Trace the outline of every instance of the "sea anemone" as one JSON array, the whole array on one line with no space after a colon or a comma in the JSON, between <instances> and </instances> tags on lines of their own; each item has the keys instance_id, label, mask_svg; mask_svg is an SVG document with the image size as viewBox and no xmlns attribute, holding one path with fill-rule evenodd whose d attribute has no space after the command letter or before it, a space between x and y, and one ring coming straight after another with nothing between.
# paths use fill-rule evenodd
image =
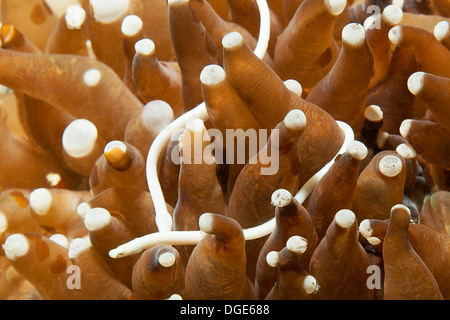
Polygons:
<instances>
[{"instance_id":1,"label":"sea anemone","mask_svg":"<svg viewBox=\"0 0 450 320\"><path fill-rule=\"evenodd\" d=\"M111 0L1 0L0 47L0 131L1 135L0 190L0 299L91 300L225 299L230 300L319 300L450 299L450 111L449 8L445 1L277 0Z\"/></svg>"}]
</instances>

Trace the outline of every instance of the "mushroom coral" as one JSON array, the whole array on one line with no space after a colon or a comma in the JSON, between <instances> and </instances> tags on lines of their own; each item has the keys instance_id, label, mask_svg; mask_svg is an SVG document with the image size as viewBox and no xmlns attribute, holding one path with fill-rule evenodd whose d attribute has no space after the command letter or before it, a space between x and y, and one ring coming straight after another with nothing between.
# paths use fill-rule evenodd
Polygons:
<instances>
[{"instance_id":1,"label":"mushroom coral","mask_svg":"<svg viewBox=\"0 0 450 320\"><path fill-rule=\"evenodd\" d=\"M293 1L239 0L63 0L1 0L0 45L0 150L0 299L90 300L249 299L327 300L332 299L450 299L449 269L450 173L450 66L448 5L443 2L314 0Z\"/></svg>"}]
</instances>

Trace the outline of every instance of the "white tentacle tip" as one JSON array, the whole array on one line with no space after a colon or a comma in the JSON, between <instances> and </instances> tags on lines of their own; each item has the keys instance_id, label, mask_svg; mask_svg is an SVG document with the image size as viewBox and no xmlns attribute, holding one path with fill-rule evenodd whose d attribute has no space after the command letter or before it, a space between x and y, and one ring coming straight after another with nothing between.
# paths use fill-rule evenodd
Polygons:
<instances>
[{"instance_id":1,"label":"white tentacle tip","mask_svg":"<svg viewBox=\"0 0 450 320\"><path fill-rule=\"evenodd\" d=\"M370 105L368 106L367 106L364 112L364 117L368 120L372 122L378 122L383 120L383 112L379 106L377 105Z\"/></svg>"},{"instance_id":2,"label":"white tentacle tip","mask_svg":"<svg viewBox=\"0 0 450 320\"><path fill-rule=\"evenodd\" d=\"M76 5L70 5L67 9L65 15L66 24L68 29L80 29L83 24L85 21L86 17L86 13L84 9L78 4L74 4Z\"/></svg>"},{"instance_id":3,"label":"white tentacle tip","mask_svg":"<svg viewBox=\"0 0 450 320\"><path fill-rule=\"evenodd\" d=\"M444 39L449 36L450 32L450 22L444 20L437 23L433 31L435 37L438 41L442 41Z\"/></svg>"},{"instance_id":4,"label":"white tentacle tip","mask_svg":"<svg viewBox=\"0 0 450 320\"><path fill-rule=\"evenodd\" d=\"M121 29L122 33L126 36L131 37L136 35L142 30L143 26L143 22L141 18L139 16L135 15L129 15L124 18L122 22Z\"/></svg>"},{"instance_id":5,"label":"white tentacle tip","mask_svg":"<svg viewBox=\"0 0 450 320\"><path fill-rule=\"evenodd\" d=\"M424 72L419 71L414 73L408 78L407 85L407 86L410 92L415 95L419 94L423 87L424 78L425 74Z\"/></svg>"},{"instance_id":6,"label":"white tentacle tip","mask_svg":"<svg viewBox=\"0 0 450 320\"><path fill-rule=\"evenodd\" d=\"M366 238L368 242L372 245L376 245L375 246L381 243L381 240L379 238L375 237L370 237Z\"/></svg>"},{"instance_id":7,"label":"white tentacle tip","mask_svg":"<svg viewBox=\"0 0 450 320\"><path fill-rule=\"evenodd\" d=\"M13 234L8 237L5 242L3 246L4 251L6 256L9 260L13 261L26 255L30 249L30 245L27 238L24 235L20 234Z\"/></svg>"},{"instance_id":8,"label":"white tentacle tip","mask_svg":"<svg viewBox=\"0 0 450 320\"><path fill-rule=\"evenodd\" d=\"M76 259L83 252L87 250L91 247L91 243L88 236L84 238L77 238L70 241L68 249L68 257L72 259Z\"/></svg>"},{"instance_id":9,"label":"white tentacle tip","mask_svg":"<svg viewBox=\"0 0 450 320\"><path fill-rule=\"evenodd\" d=\"M326 0L325 3L328 9L332 15L337 16L341 14L344 10L347 4L347 0Z\"/></svg>"},{"instance_id":10,"label":"white tentacle tip","mask_svg":"<svg viewBox=\"0 0 450 320\"><path fill-rule=\"evenodd\" d=\"M83 202L78 205L76 211L77 209L77 214L84 220L85 217L88 211L92 209L88 202Z\"/></svg>"},{"instance_id":11,"label":"white tentacle tip","mask_svg":"<svg viewBox=\"0 0 450 320\"><path fill-rule=\"evenodd\" d=\"M305 114L299 109L293 109L286 115L283 121L285 125L288 129L295 130L301 130L305 128L307 120Z\"/></svg>"},{"instance_id":12,"label":"white tentacle tip","mask_svg":"<svg viewBox=\"0 0 450 320\"><path fill-rule=\"evenodd\" d=\"M54 234L49 237L49 240L54 241L52 242L56 243L65 248L68 248L69 246L69 239L66 235L62 234Z\"/></svg>"},{"instance_id":13,"label":"white tentacle tip","mask_svg":"<svg viewBox=\"0 0 450 320\"><path fill-rule=\"evenodd\" d=\"M50 187L54 187L58 186L62 179L60 174L55 172L51 172L46 175L46 180L48 184Z\"/></svg>"},{"instance_id":14,"label":"white tentacle tip","mask_svg":"<svg viewBox=\"0 0 450 320\"><path fill-rule=\"evenodd\" d=\"M199 226L200 230L204 232L209 234L212 233L213 230L214 216L212 213L205 213L201 215L199 219Z\"/></svg>"},{"instance_id":15,"label":"white tentacle tip","mask_svg":"<svg viewBox=\"0 0 450 320\"><path fill-rule=\"evenodd\" d=\"M102 76L101 72L97 69L90 69L86 71L83 76L83 82L89 87L94 87L98 85L99 84L102 77Z\"/></svg>"},{"instance_id":16,"label":"white tentacle tip","mask_svg":"<svg viewBox=\"0 0 450 320\"><path fill-rule=\"evenodd\" d=\"M349 23L343 28L342 33L342 41L352 46L357 47L361 46L365 41L366 36L365 31L366 33L364 26L358 23Z\"/></svg>"},{"instance_id":17,"label":"white tentacle tip","mask_svg":"<svg viewBox=\"0 0 450 320\"><path fill-rule=\"evenodd\" d=\"M306 293L309 294L316 292L317 288L317 282L315 278L313 276L309 275L307 276L306 276L303 283L303 287Z\"/></svg>"},{"instance_id":18,"label":"white tentacle tip","mask_svg":"<svg viewBox=\"0 0 450 320\"><path fill-rule=\"evenodd\" d=\"M399 26L393 26L389 31L388 36L390 40L394 45L398 45L400 42L402 35L401 27Z\"/></svg>"},{"instance_id":19,"label":"white tentacle tip","mask_svg":"<svg viewBox=\"0 0 450 320\"><path fill-rule=\"evenodd\" d=\"M403 17L403 10L397 5L392 4L387 6L386 6L383 11L382 15L386 21L392 25L396 25L400 23L402 21Z\"/></svg>"},{"instance_id":20,"label":"white tentacle tip","mask_svg":"<svg viewBox=\"0 0 450 320\"><path fill-rule=\"evenodd\" d=\"M366 219L362 221L359 226L359 231L361 235L365 238L370 238L372 235L373 229L372 231L370 220L368 219Z\"/></svg>"},{"instance_id":21,"label":"white tentacle tip","mask_svg":"<svg viewBox=\"0 0 450 320\"><path fill-rule=\"evenodd\" d=\"M76 158L80 158L85 156L89 154L94 148L98 138L98 132L96 127L91 121L84 119L76 119L69 124L64 131L62 137L62 144L65 151L72 157Z\"/></svg>"},{"instance_id":22,"label":"white tentacle tip","mask_svg":"<svg viewBox=\"0 0 450 320\"><path fill-rule=\"evenodd\" d=\"M347 152L353 159L361 160L365 159L368 153L368 149L367 148L362 142L356 140L352 142L348 145Z\"/></svg>"},{"instance_id":23,"label":"white tentacle tip","mask_svg":"<svg viewBox=\"0 0 450 320\"><path fill-rule=\"evenodd\" d=\"M402 204L397 204L393 206L392 205L391 212L395 210L400 210L408 212L410 217L411 217L411 213L410 209L406 206Z\"/></svg>"},{"instance_id":24,"label":"white tentacle tip","mask_svg":"<svg viewBox=\"0 0 450 320\"><path fill-rule=\"evenodd\" d=\"M121 163L119 162L123 161L127 152L127 146L124 142L117 140L113 140L106 144L106 145L103 152L104 152L104 156L109 163L114 164Z\"/></svg>"},{"instance_id":25,"label":"white tentacle tip","mask_svg":"<svg viewBox=\"0 0 450 320\"><path fill-rule=\"evenodd\" d=\"M303 89L301 85L297 80L293 79L289 79L284 81L285 86L291 91L294 92L297 96L301 97L303 92Z\"/></svg>"},{"instance_id":26,"label":"white tentacle tip","mask_svg":"<svg viewBox=\"0 0 450 320\"><path fill-rule=\"evenodd\" d=\"M203 85L207 85L212 86L216 85L222 82L226 79L226 75L225 71L220 65L212 64L208 65L203 68L200 74L200 80Z\"/></svg>"},{"instance_id":27,"label":"white tentacle tip","mask_svg":"<svg viewBox=\"0 0 450 320\"><path fill-rule=\"evenodd\" d=\"M273 205L280 208L288 205L293 201L293 197L291 193L288 190L284 189L279 189L272 193L271 200L272 205Z\"/></svg>"},{"instance_id":28,"label":"white tentacle tip","mask_svg":"<svg viewBox=\"0 0 450 320\"><path fill-rule=\"evenodd\" d=\"M29 199L29 203L32 210L37 214L41 216L47 214L50 209L51 205L52 207L53 198L51 193L48 189L44 188L40 188L33 190L30 194Z\"/></svg>"},{"instance_id":29,"label":"white tentacle tip","mask_svg":"<svg viewBox=\"0 0 450 320\"><path fill-rule=\"evenodd\" d=\"M8 220L5 214L3 214L0 210L0 235L2 235L8 228Z\"/></svg>"},{"instance_id":30,"label":"white tentacle tip","mask_svg":"<svg viewBox=\"0 0 450 320\"><path fill-rule=\"evenodd\" d=\"M295 236L290 237L286 243L286 248L290 251L297 254L301 254L305 252L307 248L308 242L306 238L297 235Z\"/></svg>"},{"instance_id":31,"label":"white tentacle tip","mask_svg":"<svg viewBox=\"0 0 450 320\"><path fill-rule=\"evenodd\" d=\"M123 252L117 248L113 249L111 249L108 254L111 258L116 259L123 255Z\"/></svg>"},{"instance_id":32,"label":"white tentacle tip","mask_svg":"<svg viewBox=\"0 0 450 320\"><path fill-rule=\"evenodd\" d=\"M158 261L160 265L167 268L173 266L176 260L176 256L172 253L170 252L164 252L159 256Z\"/></svg>"},{"instance_id":33,"label":"white tentacle tip","mask_svg":"<svg viewBox=\"0 0 450 320\"><path fill-rule=\"evenodd\" d=\"M406 138L407 138L410 130L411 129L412 121L411 119L405 119L407 120L403 120L400 126L399 131L402 136Z\"/></svg>"},{"instance_id":34,"label":"white tentacle tip","mask_svg":"<svg viewBox=\"0 0 450 320\"><path fill-rule=\"evenodd\" d=\"M114 140L112 141L111 141L106 145L104 149L104 153L110 153L114 150L117 149L121 151L122 153L126 153L127 149L127 148L126 144L119 140Z\"/></svg>"},{"instance_id":35,"label":"white tentacle tip","mask_svg":"<svg viewBox=\"0 0 450 320\"><path fill-rule=\"evenodd\" d=\"M242 36L239 32L234 31L225 35L222 39L222 44L225 49L232 49L240 45L244 42L244 38Z\"/></svg>"},{"instance_id":36,"label":"white tentacle tip","mask_svg":"<svg viewBox=\"0 0 450 320\"><path fill-rule=\"evenodd\" d=\"M99 208L94 208L88 211L85 216L84 223L88 231L94 231L99 230L107 226L111 221L112 217L109 211L103 208L97 207Z\"/></svg>"},{"instance_id":37,"label":"white tentacle tip","mask_svg":"<svg viewBox=\"0 0 450 320\"><path fill-rule=\"evenodd\" d=\"M377 136L377 138L376 143L379 148L382 148L385 144L389 137L389 133L385 131L380 131Z\"/></svg>"},{"instance_id":38,"label":"white tentacle tip","mask_svg":"<svg viewBox=\"0 0 450 320\"><path fill-rule=\"evenodd\" d=\"M269 266L274 267L278 267L279 255L277 251L270 251L266 256L266 262L267 262Z\"/></svg>"},{"instance_id":39,"label":"white tentacle tip","mask_svg":"<svg viewBox=\"0 0 450 320\"><path fill-rule=\"evenodd\" d=\"M150 39L141 39L135 43L135 48L136 54L142 55L143 56L147 56L151 55L155 53L155 43Z\"/></svg>"},{"instance_id":40,"label":"white tentacle tip","mask_svg":"<svg viewBox=\"0 0 450 320\"><path fill-rule=\"evenodd\" d=\"M335 216L335 220L336 224L342 228L348 228L354 224L356 220L356 217L352 210L346 209L342 209L337 212Z\"/></svg>"},{"instance_id":41,"label":"white tentacle tip","mask_svg":"<svg viewBox=\"0 0 450 320\"><path fill-rule=\"evenodd\" d=\"M416 151L409 145L408 145L404 143L398 145L396 149L396 152L406 159L412 159L416 157L417 155Z\"/></svg>"},{"instance_id":42,"label":"white tentacle tip","mask_svg":"<svg viewBox=\"0 0 450 320\"><path fill-rule=\"evenodd\" d=\"M403 166L402 162L400 158L394 155L385 155L379 162L379 167L380 173L387 177L394 177L398 175L402 170Z\"/></svg>"}]
</instances>

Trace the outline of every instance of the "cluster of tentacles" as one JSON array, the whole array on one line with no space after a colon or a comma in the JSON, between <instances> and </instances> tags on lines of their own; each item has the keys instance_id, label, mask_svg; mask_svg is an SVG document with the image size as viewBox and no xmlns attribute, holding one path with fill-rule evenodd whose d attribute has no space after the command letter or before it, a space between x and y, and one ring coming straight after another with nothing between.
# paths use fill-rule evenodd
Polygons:
<instances>
[{"instance_id":1,"label":"cluster of tentacles","mask_svg":"<svg viewBox=\"0 0 450 320\"><path fill-rule=\"evenodd\" d=\"M1 0L0 48L0 244L0 299L229 299L308 299L313 300L450 299L450 9L448 1L266 0Z\"/></svg>"}]
</instances>

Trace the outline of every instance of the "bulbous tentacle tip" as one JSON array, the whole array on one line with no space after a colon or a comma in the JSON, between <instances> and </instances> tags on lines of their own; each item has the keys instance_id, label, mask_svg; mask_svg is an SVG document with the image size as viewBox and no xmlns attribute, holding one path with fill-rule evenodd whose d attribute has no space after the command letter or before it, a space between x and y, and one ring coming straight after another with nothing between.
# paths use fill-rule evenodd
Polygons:
<instances>
[{"instance_id":1,"label":"bulbous tentacle tip","mask_svg":"<svg viewBox=\"0 0 450 320\"><path fill-rule=\"evenodd\" d=\"M397 204L393 206L392 206L390 214L390 220L389 224L399 224L404 226L405 228L412 221L411 218L411 213L410 209L406 206L402 204Z\"/></svg>"},{"instance_id":2,"label":"bulbous tentacle tip","mask_svg":"<svg viewBox=\"0 0 450 320\"><path fill-rule=\"evenodd\" d=\"M419 94L423 87L423 85L425 73L421 71L419 71L414 73L409 77L407 82L407 86L410 92L415 95Z\"/></svg>"},{"instance_id":3,"label":"bulbous tentacle tip","mask_svg":"<svg viewBox=\"0 0 450 320\"><path fill-rule=\"evenodd\" d=\"M391 209L391 213L400 211L406 213L411 217L411 213L409 208L406 206L402 204L395 204Z\"/></svg>"},{"instance_id":4,"label":"bulbous tentacle tip","mask_svg":"<svg viewBox=\"0 0 450 320\"><path fill-rule=\"evenodd\" d=\"M183 300L182 296L178 294L173 294L166 300Z\"/></svg>"},{"instance_id":5,"label":"bulbous tentacle tip","mask_svg":"<svg viewBox=\"0 0 450 320\"><path fill-rule=\"evenodd\" d=\"M238 32L236 30L225 35L222 39L222 44L224 48L230 50L239 46L243 44L245 41L241 34Z\"/></svg>"},{"instance_id":6,"label":"bulbous tentacle tip","mask_svg":"<svg viewBox=\"0 0 450 320\"><path fill-rule=\"evenodd\" d=\"M122 16L129 10L131 4L131 0L117 0L113 1L103 0L91 0L90 3L94 19L100 22L105 23L111 23L116 21Z\"/></svg>"},{"instance_id":7,"label":"bulbous tentacle tip","mask_svg":"<svg viewBox=\"0 0 450 320\"><path fill-rule=\"evenodd\" d=\"M77 207L77 209L76 210L78 215L84 220L88 211L92 209L92 208L88 202L81 202Z\"/></svg>"},{"instance_id":8,"label":"bulbous tentacle tip","mask_svg":"<svg viewBox=\"0 0 450 320\"><path fill-rule=\"evenodd\" d=\"M367 238L368 242L372 245L376 245L375 246L381 243L381 240L377 237L369 237Z\"/></svg>"},{"instance_id":9,"label":"bulbous tentacle tip","mask_svg":"<svg viewBox=\"0 0 450 320\"><path fill-rule=\"evenodd\" d=\"M335 220L336 224L342 228L348 229L346 228L348 228L354 224L356 220L356 215L351 210L347 209L342 209L337 212L335 216Z\"/></svg>"},{"instance_id":10,"label":"bulbous tentacle tip","mask_svg":"<svg viewBox=\"0 0 450 320\"><path fill-rule=\"evenodd\" d=\"M8 237L5 242L3 246L4 251L6 256L9 260L13 261L26 255L30 249L30 245L28 240L24 235L20 234L13 234Z\"/></svg>"},{"instance_id":11,"label":"bulbous tentacle tip","mask_svg":"<svg viewBox=\"0 0 450 320\"><path fill-rule=\"evenodd\" d=\"M266 256L266 261L268 265L272 267L276 267L278 266L279 258L279 253L276 251L270 251Z\"/></svg>"},{"instance_id":12,"label":"bulbous tentacle tip","mask_svg":"<svg viewBox=\"0 0 450 320\"><path fill-rule=\"evenodd\" d=\"M388 36L390 40L394 45L398 45L400 43L402 35L401 26L395 26L391 28L388 34Z\"/></svg>"},{"instance_id":13,"label":"bulbous tentacle tip","mask_svg":"<svg viewBox=\"0 0 450 320\"><path fill-rule=\"evenodd\" d=\"M417 155L416 151L409 145L404 143L401 144L396 147L396 152L406 159L414 159Z\"/></svg>"},{"instance_id":14,"label":"bulbous tentacle tip","mask_svg":"<svg viewBox=\"0 0 450 320\"><path fill-rule=\"evenodd\" d=\"M379 160L379 167L380 173L387 177L394 177L398 175L402 170L403 169L403 165L401 160L398 156L392 155L386 155L386 156Z\"/></svg>"},{"instance_id":15,"label":"bulbous tentacle tip","mask_svg":"<svg viewBox=\"0 0 450 320\"><path fill-rule=\"evenodd\" d=\"M29 203L32 210L37 214L42 216L46 214L49 210L52 204L53 200L52 195L48 189L44 188L40 188L33 190L30 194L29 199Z\"/></svg>"},{"instance_id":16,"label":"bulbous tentacle tip","mask_svg":"<svg viewBox=\"0 0 450 320\"><path fill-rule=\"evenodd\" d=\"M68 29L80 29L81 27L84 23L86 19L86 11L78 4L73 4L75 5L70 5L67 9L64 17L65 17L66 24Z\"/></svg>"},{"instance_id":17,"label":"bulbous tentacle tip","mask_svg":"<svg viewBox=\"0 0 450 320\"><path fill-rule=\"evenodd\" d=\"M272 194L271 198L271 202L274 206L279 208L284 207L288 205L292 202L293 198L292 194L287 190L285 189L278 189Z\"/></svg>"},{"instance_id":18,"label":"bulbous tentacle tip","mask_svg":"<svg viewBox=\"0 0 450 320\"><path fill-rule=\"evenodd\" d=\"M225 80L226 76L225 70L220 66L215 64L211 64L213 65L208 65L203 68L201 73L200 74L200 80L203 85L206 85L213 86Z\"/></svg>"},{"instance_id":19,"label":"bulbous tentacle tip","mask_svg":"<svg viewBox=\"0 0 450 320\"><path fill-rule=\"evenodd\" d=\"M305 128L307 121L305 114L299 109L295 109L290 111L289 112L284 119L284 123L287 128L293 130L301 130Z\"/></svg>"},{"instance_id":20,"label":"bulbous tentacle tip","mask_svg":"<svg viewBox=\"0 0 450 320\"><path fill-rule=\"evenodd\" d=\"M101 71L97 69L90 69L86 71L83 76L83 83L89 87L94 87L98 85L99 84L102 77Z\"/></svg>"},{"instance_id":21,"label":"bulbous tentacle tip","mask_svg":"<svg viewBox=\"0 0 450 320\"><path fill-rule=\"evenodd\" d=\"M377 105L371 105L367 107L366 108L364 112L364 117L370 121L373 122L378 122L383 120L383 112L379 106Z\"/></svg>"},{"instance_id":22,"label":"bulbous tentacle tip","mask_svg":"<svg viewBox=\"0 0 450 320\"><path fill-rule=\"evenodd\" d=\"M296 254L301 254L305 252L308 246L308 242L306 238L297 235L295 236L290 237L286 243L286 248L290 251Z\"/></svg>"},{"instance_id":23,"label":"bulbous tentacle tip","mask_svg":"<svg viewBox=\"0 0 450 320\"><path fill-rule=\"evenodd\" d=\"M347 0L326 0L325 3L325 4L329 11L332 15L337 16L341 14L344 10L347 4Z\"/></svg>"},{"instance_id":24,"label":"bulbous tentacle tip","mask_svg":"<svg viewBox=\"0 0 450 320\"><path fill-rule=\"evenodd\" d=\"M143 22L141 18L139 16L135 15L128 15L123 19L121 27L121 30L124 35L130 37L137 35L143 28Z\"/></svg>"},{"instance_id":25,"label":"bulbous tentacle tip","mask_svg":"<svg viewBox=\"0 0 450 320\"><path fill-rule=\"evenodd\" d=\"M303 93L303 89L301 85L297 80L293 79L289 79L284 81L285 86L290 90L296 94L297 96L301 97Z\"/></svg>"},{"instance_id":26,"label":"bulbous tentacle tip","mask_svg":"<svg viewBox=\"0 0 450 320\"><path fill-rule=\"evenodd\" d=\"M143 56L147 56L151 55L155 53L155 44L151 39L145 38L147 39L142 39L136 42L135 44L135 48L136 54L142 55Z\"/></svg>"},{"instance_id":27,"label":"bulbous tentacle tip","mask_svg":"<svg viewBox=\"0 0 450 320\"><path fill-rule=\"evenodd\" d=\"M62 140L63 149L68 153L71 157L78 158L85 156L91 152L94 147L98 137L98 132L96 127L91 121L84 119L76 119L67 126L63 133Z\"/></svg>"},{"instance_id":28,"label":"bulbous tentacle tip","mask_svg":"<svg viewBox=\"0 0 450 320\"><path fill-rule=\"evenodd\" d=\"M69 242L68 249L68 256L70 259L74 259L78 258L81 253L92 247L91 243L88 237L84 238L79 238L73 239Z\"/></svg>"},{"instance_id":29,"label":"bulbous tentacle tip","mask_svg":"<svg viewBox=\"0 0 450 320\"><path fill-rule=\"evenodd\" d=\"M368 149L367 148L362 142L356 140L352 142L348 145L347 152L352 158L359 160L361 160L365 159L368 153Z\"/></svg>"},{"instance_id":30,"label":"bulbous tentacle tip","mask_svg":"<svg viewBox=\"0 0 450 320\"><path fill-rule=\"evenodd\" d=\"M409 132L411 128L412 120L410 119L406 119L404 120L403 120L399 128L399 131L402 136L406 138L408 137Z\"/></svg>"},{"instance_id":31,"label":"bulbous tentacle tip","mask_svg":"<svg viewBox=\"0 0 450 320\"><path fill-rule=\"evenodd\" d=\"M393 26L398 24L402 21L403 17L403 10L397 5L392 4L387 6L386 6L382 13L383 19L391 25L393 25Z\"/></svg>"},{"instance_id":32,"label":"bulbous tentacle tip","mask_svg":"<svg viewBox=\"0 0 450 320\"><path fill-rule=\"evenodd\" d=\"M108 162L111 163L118 163L122 161L123 161L124 157L126 156L127 148L126 144L121 141L117 140L113 140L115 141L111 141L105 146L104 151L104 155Z\"/></svg>"},{"instance_id":33,"label":"bulbous tentacle tip","mask_svg":"<svg viewBox=\"0 0 450 320\"><path fill-rule=\"evenodd\" d=\"M103 228L108 225L111 221L112 217L109 211L103 208L93 208L87 212L84 221L84 223L88 231L94 231L99 230Z\"/></svg>"},{"instance_id":34,"label":"bulbous tentacle tip","mask_svg":"<svg viewBox=\"0 0 450 320\"><path fill-rule=\"evenodd\" d=\"M6 216L0 211L0 237L8 228L8 220Z\"/></svg>"},{"instance_id":35,"label":"bulbous tentacle tip","mask_svg":"<svg viewBox=\"0 0 450 320\"><path fill-rule=\"evenodd\" d=\"M317 281L313 276L309 275L307 276L306 276L303 283L303 287L306 293L309 294L315 293L317 291L318 287Z\"/></svg>"},{"instance_id":36,"label":"bulbous tentacle tip","mask_svg":"<svg viewBox=\"0 0 450 320\"><path fill-rule=\"evenodd\" d=\"M365 42L366 36L365 31L366 33L364 26L358 23L349 23L343 28L342 33L342 42L354 47L359 47Z\"/></svg>"},{"instance_id":37,"label":"bulbous tentacle tip","mask_svg":"<svg viewBox=\"0 0 450 320\"><path fill-rule=\"evenodd\" d=\"M214 228L213 224L214 222L214 215L211 213L205 213L201 215L199 219L199 224L200 230L204 232L209 234L213 232Z\"/></svg>"},{"instance_id":38,"label":"bulbous tentacle tip","mask_svg":"<svg viewBox=\"0 0 450 320\"><path fill-rule=\"evenodd\" d=\"M169 252L164 252L158 257L158 261L160 265L167 268L173 266L176 261L176 257L173 253Z\"/></svg>"},{"instance_id":39,"label":"bulbous tentacle tip","mask_svg":"<svg viewBox=\"0 0 450 320\"><path fill-rule=\"evenodd\" d=\"M436 24L436 25L433 31L435 38L439 41L441 41L446 38L450 35L450 22L443 20Z\"/></svg>"},{"instance_id":40,"label":"bulbous tentacle tip","mask_svg":"<svg viewBox=\"0 0 450 320\"><path fill-rule=\"evenodd\" d=\"M362 236L367 239L371 237L372 235L373 230L371 226L370 221L369 219L365 219L360 223L359 227L359 231Z\"/></svg>"}]
</instances>

